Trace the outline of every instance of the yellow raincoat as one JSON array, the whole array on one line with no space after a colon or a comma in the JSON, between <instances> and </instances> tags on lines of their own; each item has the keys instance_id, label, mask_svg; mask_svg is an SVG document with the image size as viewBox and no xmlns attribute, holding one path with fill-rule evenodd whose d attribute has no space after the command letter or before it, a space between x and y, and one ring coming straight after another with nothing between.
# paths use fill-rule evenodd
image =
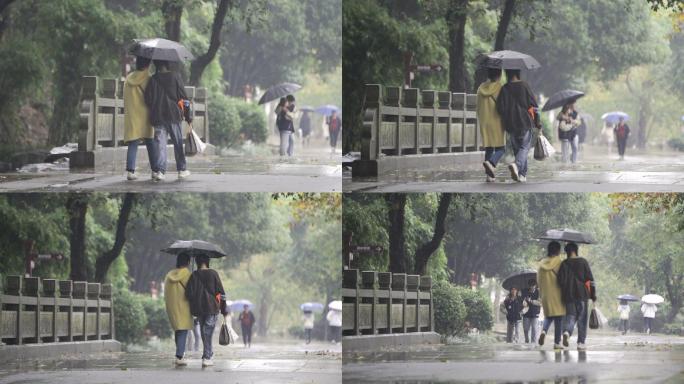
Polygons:
<instances>
[{"instance_id":1,"label":"yellow raincoat","mask_svg":"<svg viewBox=\"0 0 684 384\"><path fill-rule=\"evenodd\" d=\"M153 138L154 132L149 117L149 112L144 100L144 91L150 78L149 69L137 70L132 72L128 75L124 84L124 142L128 142L144 138Z\"/></svg>"},{"instance_id":2,"label":"yellow raincoat","mask_svg":"<svg viewBox=\"0 0 684 384\"><path fill-rule=\"evenodd\" d=\"M552 257L545 257L541 262L537 274L540 296L545 317L562 316L566 315L566 309L561 297L561 290L557 280L557 275L562 261L560 255Z\"/></svg>"},{"instance_id":3,"label":"yellow raincoat","mask_svg":"<svg viewBox=\"0 0 684 384\"><path fill-rule=\"evenodd\" d=\"M500 116L496 109L496 100L502 88L501 82L488 80L479 86L477 93L477 115L482 137L482 142L484 147L501 147L505 146L505 141L504 130L502 125Z\"/></svg>"},{"instance_id":4,"label":"yellow raincoat","mask_svg":"<svg viewBox=\"0 0 684 384\"><path fill-rule=\"evenodd\" d=\"M188 330L193 328L193 322L188 301L185 295L185 288L191 275L191 273L188 268L178 268L170 271L166 276L165 280L164 293L166 309L171 325L174 330Z\"/></svg>"}]
</instances>

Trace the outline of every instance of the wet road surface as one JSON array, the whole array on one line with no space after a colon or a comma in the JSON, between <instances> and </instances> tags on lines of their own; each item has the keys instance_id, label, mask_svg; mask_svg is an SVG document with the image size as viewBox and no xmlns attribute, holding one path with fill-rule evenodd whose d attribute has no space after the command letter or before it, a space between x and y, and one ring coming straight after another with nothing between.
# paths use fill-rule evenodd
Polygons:
<instances>
[{"instance_id":1,"label":"wet road surface","mask_svg":"<svg viewBox=\"0 0 684 384\"><path fill-rule=\"evenodd\" d=\"M467 343L436 346L422 346L406 351L387 351L343 354L343 382L348 383L443 383L476 382L490 383L503 382L550 383L558 382L579 383L639 383L684 382L684 337L657 335L650 336L638 335L621 336L617 333L597 333L590 331L588 338L588 351L578 352L573 339L568 350L555 353L549 343L542 347L530 345L497 343Z\"/></svg>"}]
</instances>

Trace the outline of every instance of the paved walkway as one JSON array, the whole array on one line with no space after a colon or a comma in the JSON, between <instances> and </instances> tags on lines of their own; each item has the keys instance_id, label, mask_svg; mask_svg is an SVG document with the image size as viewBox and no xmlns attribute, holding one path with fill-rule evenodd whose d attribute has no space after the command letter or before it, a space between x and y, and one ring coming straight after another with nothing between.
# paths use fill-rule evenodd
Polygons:
<instances>
[{"instance_id":1,"label":"paved walkway","mask_svg":"<svg viewBox=\"0 0 684 384\"><path fill-rule=\"evenodd\" d=\"M426 171L404 172L397 172L373 178L352 179L349 170L343 173L343 191L395 192L560 192L684 192L684 152L660 152L646 153L634 151L628 152L625 160L620 160L615 152L609 154L604 148L586 146L579 163L574 165L562 164L557 157L543 162L535 161L530 157L527 183L519 183L513 182L503 162L497 168L497 183L486 183L484 173L481 164L475 164L464 169L439 169Z\"/></svg>"},{"instance_id":2,"label":"paved walkway","mask_svg":"<svg viewBox=\"0 0 684 384\"><path fill-rule=\"evenodd\" d=\"M623 336L616 332L606 332L598 333L590 330L588 337L588 352L577 352L573 337L568 351L554 352L548 342L544 347L530 345L495 343L475 343L417 347L402 351L380 351L372 353L351 353L343 355L343 382L348 383L416 383L497 382L637 383L684 382L684 337L657 335L631 335Z\"/></svg>"},{"instance_id":3,"label":"paved walkway","mask_svg":"<svg viewBox=\"0 0 684 384\"><path fill-rule=\"evenodd\" d=\"M77 191L136 192L331 192L341 192L341 177L342 171L340 154L331 155L328 147L313 147L300 150L293 159L283 159L275 155L211 156L201 156L188 158L188 169L193 173L188 179L181 181L177 180L176 172L168 171L164 182L152 182L149 171L141 170L138 181L125 181L125 160L118 161L109 168L90 172L51 171L40 173L22 173L0 174L0 192L54 192ZM170 163L169 170L176 169Z\"/></svg>"},{"instance_id":4,"label":"paved walkway","mask_svg":"<svg viewBox=\"0 0 684 384\"><path fill-rule=\"evenodd\" d=\"M190 351L188 367L174 367L172 353L146 352L99 355L85 358L79 357L60 356L58 360L38 360L17 362L0 366L0 384L15 383L43 383L56 384L91 383L95 384L114 383L148 384L159 383L215 384L220 383L341 383L341 345L313 341L309 346L298 340L253 344L251 349L244 349L241 344L228 346L215 345L214 367L201 368L201 353Z\"/></svg>"}]
</instances>

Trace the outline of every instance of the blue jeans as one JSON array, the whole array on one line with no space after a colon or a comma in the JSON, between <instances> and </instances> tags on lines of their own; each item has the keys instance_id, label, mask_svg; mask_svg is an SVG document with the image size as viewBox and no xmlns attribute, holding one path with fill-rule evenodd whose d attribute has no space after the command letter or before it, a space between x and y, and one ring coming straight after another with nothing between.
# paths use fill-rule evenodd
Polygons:
<instances>
[{"instance_id":1,"label":"blue jeans","mask_svg":"<svg viewBox=\"0 0 684 384\"><path fill-rule=\"evenodd\" d=\"M518 174L521 176L526 176L528 169L528 152L529 152L532 134L531 130L526 130L528 131L521 136L515 136L511 135L511 145L512 145L515 157L515 163L518 169Z\"/></svg>"},{"instance_id":2,"label":"blue jeans","mask_svg":"<svg viewBox=\"0 0 684 384\"><path fill-rule=\"evenodd\" d=\"M294 146L294 141L293 132L284 130L280 131L280 151L279 149L280 156L284 156L286 154L289 156L293 156Z\"/></svg>"},{"instance_id":3,"label":"blue jeans","mask_svg":"<svg viewBox=\"0 0 684 384\"><path fill-rule=\"evenodd\" d=\"M485 147L485 161L488 161L495 167L505 152L505 147L501 146L503 147Z\"/></svg>"},{"instance_id":4,"label":"blue jeans","mask_svg":"<svg viewBox=\"0 0 684 384\"><path fill-rule=\"evenodd\" d=\"M543 326L543 330L545 334L550 327L552 321L554 325L554 344L560 344L561 340L562 332L562 324L563 316L558 316L548 317L548 316L544 318Z\"/></svg>"},{"instance_id":5,"label":"blue jeans","mask_svg":"<svg viewBox=\"0 0 684 384\"><path fill-rule=\"evenodd\" d=\"M569 161L573 163L573 164L577 162L578 149L579 145L579 136L576 134L572 140L561 140L562 148L561 146L562 152L562 160L565 164ZM567 153L571 151L571 154Z\"/></svg>"},{"instance_id":6,"label":"blue jeans","mask_svg":"<svg viewBox=\"0 0 684 384\"><path fill-rule=\"evenodd\" d=\"M175 333L176 354L174 355L179 359L180 359L184 356L186 345L188 330L176 330Z\"/></svg>"},{"instance_id":7,"label":"blue jeans","mask_svg":"<svg viewBox=\"0 0 684 384\"><path fill-rule=\"evenodd\" d=\"M587 300L576 300L566 304L565 331L569 333L572 336L575 324L577 324L578 331L577 336L578 334L577 343L585 343L588 323Z\"/></svg>"},{"instance_id":8,"label":"blue jeans","mask_svg":"<svg viewBox=\"0 0 684 384\"><path fill-rule=\"evenodd\" d=\"M209 315L202 315L198 317L200 325L200 329L201 337L203 345L203 352L202 359L211 359L213 355L212 346L212 338L217 320L219 315L217 314L213 314Z\"/></svg>"},{"instance_id":9,"label":"blue jeans","mask_svg":"<svg viewBox=\"0 0 684 384\"><path fill-rule=\"evenodd\" d=\"M130 172L135 172L136 167L136 163L137 153L140 142L141 141L137 139L132 141L128 142L127 157L126 166L126 170ZM142 139L145 144L147 149L150 167L155 172L156 163L157 151L152 139L148 138Z\"/></svg>"},{"instance_id":10,"label":"blue jeans","mask_svg":"<svg viewBox=\"0 0 684 384\"><path fill-rule=\"evenodd\" d=\"M186 169L186 160L183 147L183 137L180 122L176 123L166 124L154 127L154 145L158 148L159 154L157 164L157 172L166 173L167 157L167 153L166 149L167 143L167 134L169 135L174 147L174 152L177 170L181 171Z\"/></svg>"}]
</instances>

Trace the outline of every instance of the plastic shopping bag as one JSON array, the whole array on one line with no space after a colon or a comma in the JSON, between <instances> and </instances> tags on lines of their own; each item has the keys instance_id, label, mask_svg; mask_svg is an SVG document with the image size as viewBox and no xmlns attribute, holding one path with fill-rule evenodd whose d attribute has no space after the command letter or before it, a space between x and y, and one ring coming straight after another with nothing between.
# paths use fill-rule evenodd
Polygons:
<instances>
[{"instance_id":1,"label":"plastic shopping bag","mask_svg":"<svg viewBox=\"0 0 684 384\"><path fill-rule=\"evenodd\" d=\"M191 127L187 135L185 150L185 154L188 156L192 156L199 153L203 153L206 148L206 143L202 142L199 136Z\"/></svg>"}]
</instances>

